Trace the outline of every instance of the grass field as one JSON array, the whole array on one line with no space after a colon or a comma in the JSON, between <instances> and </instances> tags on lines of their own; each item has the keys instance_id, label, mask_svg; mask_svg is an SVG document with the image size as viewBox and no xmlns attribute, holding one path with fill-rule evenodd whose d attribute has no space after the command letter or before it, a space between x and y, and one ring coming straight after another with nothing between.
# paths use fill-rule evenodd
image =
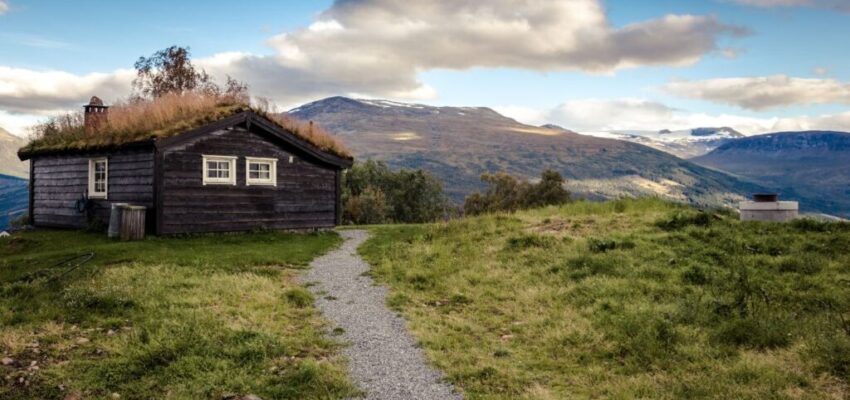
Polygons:
<instances>
[{"instance_id":1,"label":"grass field","mask_svg":"<svg viewBox=\"0 0 850 400\"><path fill-rule=\"evenodd\" d=\"M631 200L602 203L583 202L508 215L493 215L438 224L374 227L373 237L359 250L372 265L372 275L392 290L387 302L404 315L427 355L471 399L651 398L790 399L844 399L850 394L850 225L807 221L784 224L740 223L734 215L700 211L655 200Z\"/></svg>"},{"instance_id":2,"label":"grass field","mask_svg":"<svg viewBox=\"0 0 850 400\"><path fill-rule=\"evenodd\" d=\"M342 398L357 393L346 376L344 361L337 355L340 345L323 338L324 324L313 307L310 293L294 283L293 277L314 257L338 245L340 238L335 234L290 234L270 233L200 236L181 238L153 238L140 242L125 243L107 240L103 235L64 231L27 232L10 239L0 239L0 354L15 361L0 368L0 399L61 399L74 393L85 399L113 398L116 393L123 399L220 399L227 394L256 394L263 398L321 399ZM75 270L55 263L91 251L95 257Z\"/></svg>"}]
</instances>

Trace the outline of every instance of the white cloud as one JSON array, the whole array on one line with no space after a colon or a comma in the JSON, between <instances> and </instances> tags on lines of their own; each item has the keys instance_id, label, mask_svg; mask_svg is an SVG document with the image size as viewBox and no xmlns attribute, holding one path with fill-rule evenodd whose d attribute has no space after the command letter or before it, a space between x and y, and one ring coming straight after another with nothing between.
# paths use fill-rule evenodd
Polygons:
<instances>
[{"instance_id":1,"label":"white cloud","mask_svg":"<svg viewBox=\"0 0 850 400\"><path fill-rule=\"evenodd\" d=\"M821 76L826 76L830 74L831 72L831 68L827 67L815 67L813 71L816 75Z\"/></svg>"},{"instance_id":2,"label":"white cloud","mask_svg":"<svg viewBox=\"0 0 850 400\"><path fill-rule=\"evenodd\" d=\"M778 107L794 105L819 104L850 104L850 84L831 79L813 79L789 77L785 75L777 75L766 77L749 77L713 79L698 81L678 80L670 82L663 86L666 91L679 96L738 106L742 108L754 110L763 110Z\"/></svg>"},{"instance_id":3,"label":"white cloud","mask_svg":"<svg viewBox=\"0 0 850 400\"><path fill-rule=\"evenodd\" d=\"M6 14L9 10L10 8L8 2L5 0L0 0L0 15L2 15Z\"/></svg>"},{"instance_id":4,"label":"white cloud","mask_svg":"<svg viewBox=\"0 0 850 400\"><path fill-rule=\"evenodd\" d=\"M720 38L745 34L744 29L723 23L713 16L668 15L619 27L611 26L601 0L494 0L486 2L475 0L413 0L401 2L392 0L348 0L336 2L305 28L273 36L266 42L275 54L259 55L236 52L222 53L195 62L220 79L226 74L248 83L255 95L267 97L281 104L292 104L322 96L355 94L402 99L434 98L435 90L419 80L419 72L436 69L462 70L479 67L500 67L547 71L577 70L598 73L649 65L685 65L695 63L707 54L717 52ZM107 100L129 94L132 72L123 70L109 73L77 75L59 71L37 71L0 67L0 110L23 113L43 114L74 106L95 94ZM40 41L40 45L57 44Z\"/></svg>"},{"instance_id":5,"label":"white cloud","mask_svg":"<svg viewBox=\"0 0 850 400\"><path fill-rule=\"evenodd\" d=\"M38 71L0 66L0 109L8 112L45 115L54 113L79 106L91 96L95 94L106 100L124 97L129 93L130 84L135 74L133 70L121 70L110 73L95 73L84 75L77 75L61 71Z\"/></svg>"},{"instance_id":6,"label":"white cloud","mask_svg":"<svg viewBox=\"0 0 850 400\"><path fill-rule=\"evenodd\" d=\"M553 123L575 131L588 133L614 131L657 131L662 129L681 130L702 127L712 127L729 126L745 134L757 134L781 131L814 130L829 130L850 131L850 112L830 115L790 117L752 117L729 114L709 114L677 109L658 102L644 99L630 99L586 99L569 101L548 110L539 110L520 107L497 107L497 110L519 121L535 125L546 123Z\"/></svg>"},{"instance_id":7,"label":"white cloud","mask_svg":"<svg viewBox=\"0 0 850 400\"><path fill-rule=\"evenodd\" d=\"M30 132L29 128L39 122L39 117L31 115L11 114L6 112L0 111L0 128L4 129L10 133L22 137L27 137Z\"/></svg>"},{"instance_id":8,"label":"white cloud","mask_svg":"<svg viewBox=\"0 0 850 400\"><path fill-rule=\"evenodd\" d=\"M850 3L846 0L733 0L735 3L765 8L782 7L818 7L842 11L846 12L850 12Z\"/></svg>"}]
</instances>

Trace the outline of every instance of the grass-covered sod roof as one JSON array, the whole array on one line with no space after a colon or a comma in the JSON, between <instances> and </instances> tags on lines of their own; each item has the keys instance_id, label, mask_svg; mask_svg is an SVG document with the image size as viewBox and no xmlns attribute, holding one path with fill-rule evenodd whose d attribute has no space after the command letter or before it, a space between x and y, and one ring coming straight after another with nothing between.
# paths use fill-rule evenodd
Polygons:
<instances>
[{"instance_id":1,"label":"grass-covered sod roof","mask_svg":"<svg viewBox=\"0 0 850 400\"><path fill-rule=\"evenodd\" d=\"M137 100L116 104L109 109L108 120L92 131L87 131L84 125L84 116L82 112L55 117L35 127L32 141L19 152L24 156L41 153L110 148L148 141L152 139L170 137L246 111L252 111L270 120L282 128L322 150L343 158L352 158L347 148L328 133L312 123L300 121L252 107L244 102L230 97L193 94L172 94L149 100Z\"/></svg>"}]
</instances>

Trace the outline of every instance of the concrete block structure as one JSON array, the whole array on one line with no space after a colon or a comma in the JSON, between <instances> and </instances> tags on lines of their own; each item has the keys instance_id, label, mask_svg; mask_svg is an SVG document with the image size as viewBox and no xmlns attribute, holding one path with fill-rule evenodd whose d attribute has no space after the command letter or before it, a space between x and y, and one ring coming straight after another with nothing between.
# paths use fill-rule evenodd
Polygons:
<instances>
[{"instance_id":1,"label":"concrete block structure","mask_svg":"<svg viewBox=\"0 0 850 400\"><path fill-rule=\"evenodd\" d=\"M753 201L749 201L741 202L739 206L740 212L740 217L742 221L786 222L796 219L799 215L799 204L795 201L779 201L777 194L757 194L753 196Z\"/></svg>"}]
</instances>

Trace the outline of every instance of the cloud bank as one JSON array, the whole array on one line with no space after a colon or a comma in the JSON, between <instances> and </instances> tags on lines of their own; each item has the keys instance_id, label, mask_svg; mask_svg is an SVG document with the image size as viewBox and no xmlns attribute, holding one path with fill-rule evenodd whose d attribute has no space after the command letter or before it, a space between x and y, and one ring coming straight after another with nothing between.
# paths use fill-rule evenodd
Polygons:
<instances>
[{"instance_id":1,"label":"cloud bank","mask_svg":"<svg viewBox=\"0 0 850 400\"><path fill-rule=\"evenodd\" d=\"M625 98L626 99L585 99L568 101L550 109L538 110L521 107L496 107L497 111L523 122L535 125L553 123L575 131L586 133L618 131L658 131L663 129L680 130L702 127L712 127L729 126L749 135L781 131L826 130L850 131L850 112L828 115L788 117L784 118L772 117L765 118L741 116L732 114L709 114L678 109L653 100Z\"/></svg>"},{"instance_id":2,"label":"cloud bank","mask_svg":"<svg viewBox=\"0 0 850 400\"><path fill-rule=\"evenodd\" d=\"M815 7L831 9L846 12L850 12L850 3L846 0L732 0L736 3L740 4L765 8L782 7Z\"/></svg>"},{"instance_id":3,"label":"cloud bank","mask_svg":"<svg viewBox=\"0 0 850 400\"><path fill-rule=\"evenodd\" d=\"M795 105L824 104L850 104L850 84L831 79L813 79L789 77L784 75L777 75L766 77L746 77L713 79L697 81L679 80L670 82L662 88L668 92L683 97L733 105L746 109L755 110L764 110L779 107Z\"/></svg>"},{"instance_id":4,"label":"cloud bank","mask_svg":"<svg viewBox=\"0 0 850 400\"><path fill-rule=\"evenodd\" d=\"M6 14L9 10L9 6L7 1L5 0L0 0L0 15L2 15Z\"/></svg>"},{"instance_id":5,"label":"cloud bank","mask_svg":"<svg viewBox=\"0 0 850 400\"><path fill-rule=\"evenodd\" d=\"M745 29L723 23L713 16L667 15L618 27L612 25L608 19L601 0L548 1L540 0L445 0L439 1L339 0L322 13L308 27L270 37L267 42L274 54L223 53L195 61L219 79L227 74L248 83L256 94L283 104L291 104L328 95L353 94L404 99L420 99L434 96L434 90L418 79L420 72L437 69L511 68L541 71L581 71L593 73L608 73L621 69L655 65L678 66L693 64L717 49L720 39L747 34ZM94 93L108 100L129 93L132 75L126 70L85 75L76 75L60 71L38 71L0 67L0 110L18 113L45 114L58 109L75 107Z\"/></svg>"}]
</instances>

